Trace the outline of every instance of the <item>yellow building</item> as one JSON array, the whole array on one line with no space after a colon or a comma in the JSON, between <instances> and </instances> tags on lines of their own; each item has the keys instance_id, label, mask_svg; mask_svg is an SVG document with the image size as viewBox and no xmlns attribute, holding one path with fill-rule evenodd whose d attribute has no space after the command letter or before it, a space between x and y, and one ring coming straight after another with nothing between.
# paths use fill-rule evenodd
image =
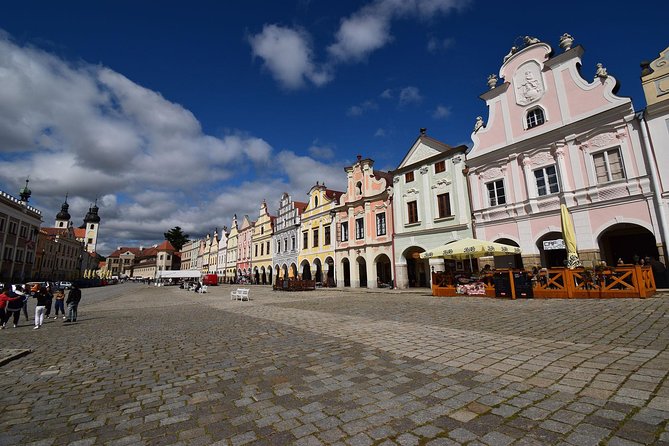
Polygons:
<instances>
[{"instance_id":1,"label":"yellow building","mask_svg":"<svg viewBox=\"0 0 669 446\"><path fill-rule=\"evenodd\" d=\"M229 283L235 283L237 278L237 268L238 246L238 236L239 234L236 214L233 216L230 231L227 242L227 251L225 273L225 280Z\"/></svg>"},{"instance_id":2,"label":"yellow building","mask_svg":"<svg viewBox=\"0 0 669 446\"><path fill-rule=\"evenodd\" d=\"M326 286L335 286L336 280L334 276L335 240L335 230L332 211L339 203L339 199L343 193L329 189L317 182L311 189L308 195L309 199L307 206L302 213L300 231L300 252L298 257L299 267L299 274L303 280L313 280Z\"/></svg>"},{"instance_id":3,"label":"yellow building","mask_svg":"<svg viewBox=\"0 0 669 446\"><path fill-rule=\"evenodd\" d=\"M273 284L272 269L272 239L275 217L270 215L265 201L263 201L260 208L259 217L254 226L252 240L252 277L256 284Z\"/></svg>"}]
</instances>

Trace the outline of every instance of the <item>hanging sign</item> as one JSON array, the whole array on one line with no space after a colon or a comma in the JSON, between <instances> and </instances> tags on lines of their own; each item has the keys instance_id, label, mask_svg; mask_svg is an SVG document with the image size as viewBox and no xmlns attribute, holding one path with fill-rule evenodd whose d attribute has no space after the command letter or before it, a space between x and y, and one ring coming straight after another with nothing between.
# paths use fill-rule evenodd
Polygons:
<instances>
[{"instance_id":1,"label":"hanging sign","mask_svg":"<svg viewBox=\"0 0 669 446\"><path fill-rule=\"evenodd\" d=\"M563 239L557 239L555 240L551 240L543 241L543 246L544 250L558 250L562 249L562 250L566 249L565 244Z\"/></svg>"}]
</instances>

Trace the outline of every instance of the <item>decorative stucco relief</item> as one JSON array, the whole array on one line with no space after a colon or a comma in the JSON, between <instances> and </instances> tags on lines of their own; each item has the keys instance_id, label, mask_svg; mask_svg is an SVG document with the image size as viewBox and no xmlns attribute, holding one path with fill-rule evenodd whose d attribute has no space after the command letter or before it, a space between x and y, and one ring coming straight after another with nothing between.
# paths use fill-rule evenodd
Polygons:
<instances>
[{"instance_id":1,"label":"decorative stucco relief","mask_svg":"<svg viewBox=\"0 0 669 446\"><path fill-rule=\"evenodd\" d=\"M424 166L420 168L419 172L424 175L428 173L428 167Z\"/></svg>"},{"instance_id":2,"label":"decorative stucco relief","mask_svg":"<svg viewBox=\"0 0 669 446\"><path fill-rule=\"evenodd\" d=\"M415 195L419 194L419 190L415 188L409 188L411 189L407 189L403 196Z\"/></svg>"},{"instance_id":3,"label":"decorative stucco relief","mask_svg":"<svg viewBox=\"0 0 669 446\"><path fill-rule=\"evenodd\" d=\"M441 189L446 188L449 184L450 186L451 182L450 178L449 179L448 177L437 180L434 185L431 186L432 189Z\"/></svg>"},{"instance_id":4,"label":"decorative stucco relief","mask_svg":"<svg viewBox=\"0 0 669 446\"><path fill-rule=\"evenodd\" d=\"M503 176L503 173L501 168L495 167L485 171L480 174L481 178L486 181L498 178Z\"/></svg>"},{"instance_id":5,"label":"decorative stucco relief","mask_svg":"<svg viewBox=\"0 0 669 446\"><path fill-rule=\"evenodd\" d=\"M532 165L536 167L555 163L555 160L553 156L548 152L542 152L535 155L531 158Z\"/></svg>"},{"instance_id":6,"label":"decorative stucco relief","mask_svg":"<svg viewBox=\"0 0 669 446\"><path fill-rule=\"evenodd\" d=\"M517 104L523 106L534 102L540 99L543 95L545 91L544 82L539 65L533 61L529 61L519 67L514 75L514 83L516 99Z\"/></svg>"},{"instance_id":7,"label":"decorative stucco relief","mask_svg":"<svg viewBox=\"0 0 669 446\"><path fill-rule=\"evenodd\" d=\"M602 133L595 136L589 139L589 145L593 146L598 148L614 144L616 143L616 134L612 132L608 133Z\"/></svg>"}]
</instances>

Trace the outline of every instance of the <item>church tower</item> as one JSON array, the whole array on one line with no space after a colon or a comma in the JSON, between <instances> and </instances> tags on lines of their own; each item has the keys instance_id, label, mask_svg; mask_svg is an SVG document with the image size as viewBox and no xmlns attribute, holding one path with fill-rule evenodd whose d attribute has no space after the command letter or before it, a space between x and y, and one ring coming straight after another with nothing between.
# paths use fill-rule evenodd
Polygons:
<instances>
[{"instance_id":1,"label":"church tower","mask_svg":"<svg viewBox=\"0 0 669 446\"><path fill-rule=\"evenodd\" d=\"M55 228L68 228L70 223L70 219L71 217L68 211L69 209L69 205L67 202L67 193L65 199L65 200L61 207L60 212L56 216L55 224Z\"/></svg>"},{"instance_id":2,"label":"church tower","mask_svg":"<svg viewBox=\"0 0 669 446\"><path fill-rule=\"evenodd\" d=\"M85 237L84 242L86 246L87 251L90 253L96 252L96 247L99 229L100 222L100 218L98 214L99 209L97 205L97 199L94 205L90 208L84 219L84 223L83 227L85 230Z\"/></svg>"}]
</instances>

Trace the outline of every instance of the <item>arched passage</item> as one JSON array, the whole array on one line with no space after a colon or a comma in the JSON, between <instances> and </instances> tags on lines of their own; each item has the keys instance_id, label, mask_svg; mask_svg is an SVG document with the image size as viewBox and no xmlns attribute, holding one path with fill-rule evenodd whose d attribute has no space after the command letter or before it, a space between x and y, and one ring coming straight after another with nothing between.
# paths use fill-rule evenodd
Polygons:
<instances>
[{"instance_id":1,"label":"arched passage","mask_svg":"<svg viewBox=\"0 0 669 446\"><path fill-rule=\"evenodd\" d=\"M429 260L420 258L421 253L426 251L422 248L413 246L406 249L403 254L407 267L407 271L408 287L428 287L429 284L428 277L430 269L429 266Z\"/></svg>"},{"instance_id":2,"label":"arched passage","mask_svg":"<svg viewBox=\"0 0 669 446\"><path fill-rule=\"evenodd\" d=\"M497 268L510 268L523 269L523 264L522 257L519 253L514 255L499 256L494 257L494 266ZM518 243L510 239L505 238L501 238L493 241L495 242L518 247Z\"/></svg>"},{"instance_id":3,"label":"arched passage","mask_svg":"<svg viewBox=\"0 0 669 446\"><path fill-rule=\"evenodd\" d=\"M356 260L358 268L359 280L360 285L358 285L362 288L366 288L368 286L367 283L367 277L366 262L364 258L359 256Z\"/></svg>"},{"instance_id":4,"label":"arched passage","mask_svg":"<svg viewBox=\"0 0 669 446\"><path fill-rule=\"evenodd\" d=\"M314 278L314 279L317 283L321 283L322 285L323 280L322 267L321 260L317 258L313 261L315 269Z\"/></svg>"},{"instance_id":5,"label":"arched passage","mask_svg":"<svg viewBox=\"0 0 669 446\"><path fill-rule=\"evenodd\" d=\"M287 271L288 276L286 277L289 278L293 279L297 278L297 267L295 263L291 263L290 267Z\"/></svg>"},{"instance_id":6,"label":"arched passage","mask_svg":"<svg viewBox=\"0 0 669 446\"><path fill-rule=\"evenodd\" d=\"M334 261L332 257L328 257L325 259L326 271L326 286L329 287L333 287L336 285L335 280L335 276L334 278L335 270L334 272L335 266Z\"/></svg>"},{"instance_id":7,"label":"arched passage","mask_svg":"<svg viewBox=\"0 0 669 446\"><path fill-rule=\"evenodd\" d=\"M553 242L558 240L562 240L562 233L558 232L548 232L541 237L537 242L537 247L540 253L541 265L548 268L555 267L562 267L566 266L567 258L567 253L565 248L557 242L544 244L544 242Z\"/></svg>"},{"instance_id":8,"label":"arched passage","mask_svg":"<svg viewBox=\"0 0 669 446\"><path fill-rule=\"evenodd\" d=\"M377 286L389 287L393 286L392 270L390 258L385 254L381 254L374 259L377 278Z\"/></svg>"},{"instance_id":9,"label":"arched passage","mask_svg":"<svg viewBox=\"0 0 669 446\"><path fill-rule=\"evenodd\" d=\"M311 270L309 262L305 259L301 264L301 276L302 280L312 280Z\"/></svg>"},{"instance_id":10,"label":"arched passage","mask_svg":"<svg viewBox=\"0 0 669 446\"><path fill-rule=\"evenodd\" d=\"M351 278L350 263L348 258L345 258L341 261L342 265L343 275L344 287L350 287L351 285Z\"/></svg>"},{"instance_id":11,"label":"arched passage","mask_svg":"<svg viewBox=\"0 0 669 446\"><path fill-rule=\"evenodd\" d=\"M615 265L618 259L622 259L624 263L635 263L640 258L651 256L658 259L658 251L655 236L648 230L638 225L630 223L618 223L608 228L600 234L598 242L599 244L601 259L605 261L609 265Z\"/></svg>"}]
</instances>

